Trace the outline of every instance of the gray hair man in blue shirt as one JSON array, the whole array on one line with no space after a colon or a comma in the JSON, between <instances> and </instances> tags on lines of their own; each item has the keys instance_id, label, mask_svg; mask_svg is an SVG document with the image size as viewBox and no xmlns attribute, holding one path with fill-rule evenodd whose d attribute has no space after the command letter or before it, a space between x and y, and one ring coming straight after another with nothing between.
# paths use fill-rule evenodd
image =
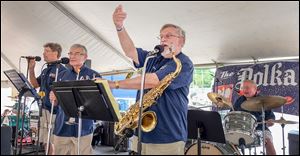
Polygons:
<instances>
[{"instance_id":1,"label":"gray hair man in blue shirt","mask_svg":"<svg viewBox=\"0 0 300 156\"><path fill-rule=\"evenodd\" d=\"M181 50L185 43L185 32L179 26L172 24L166 24L161 28L159 37L160 41L160 45L164 46L164 51L156 57L150 59L146 66L145 85L145 90L146 92L159 85L160 81L168 74L175 71L176 67L176 63L172 58L172 54L169 49L171 49L175 56L181 61L182 67L181 71L159 98L156 100L156 104L151 106L149 110L154 111L157 116L157 125L151 132L142 132L141 138L142 146L142 154L150 155L149 154L183 155L185 143L187 139L187 122L188 100L189 86L192 81L194 67L192 62ZM115 10L113 14L113 21L116 27L121 46L126 55L132 60L136 68L140 68L144 66L145 60L147 56L148 52L140 48L136 48L133 42L129 36L124 26L124 21L127 15L120 4ZM119 81L109 82L111 88L134 89L140 89L141 79L141 75L133 78ZM132 150L137 151L136 141L137 137L134 135L133 140ZM139 98L139 92L137 95L137 101Z\"/></svg>"},{"instance_id":2,"label":"gray hair man in blue shirt","mask_svg":"<svg viewBox=\"0 0 300 156\"><path fill-rule=\"evenodd\" d=\"M54 102L54 104L59 106L56 118L54 130L53 129L54 139L55 155L73 155L77 154L78 146L78 118L71 118L66 116L62 108L57 101L57 100L52 90L50 96L50 100ZM88 56L86 47L80 44L72 45L68 54L69 56L71 68L61 73L58 77L58 81L79 80L86 80L98 78L101 78L98 72L91 69L84 65L84 63ZM82 123L80 141L80 154L85 155L89 155L93 154L91 145L93 134L93 120L87 119L82 119Z\"/></svg>"}]
</instances>

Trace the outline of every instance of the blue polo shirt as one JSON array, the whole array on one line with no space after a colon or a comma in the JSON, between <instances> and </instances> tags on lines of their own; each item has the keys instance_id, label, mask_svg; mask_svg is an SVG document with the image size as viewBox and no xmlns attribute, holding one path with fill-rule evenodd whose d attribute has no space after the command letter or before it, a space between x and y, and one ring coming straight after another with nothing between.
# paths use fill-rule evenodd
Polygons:
<instances>
[{"instance_id":1,"label":"blue polo shirt","mask_svg":"<svg viewBox=\"0 0 300 156\"><path fill-rule=\"evenodd\" d=\"M156 100L156 104L153 105L148 109L155 112L157 116L158 120L155 129L150 132L142 133L142 142L147 143L169 143L179 141L187 141L187 121L188 101L189 87L192 81L194 67L192 61L184 54L181 51L176 57L180 60L182 65L182 69L178 76L175 78L163 93L161 97ZM156 73L160 81L166 76L170 73L175 71L176 65L172 58L165 58L159 54L157 57L149 59L146 68L146 73ZM143 67L148 52L140 48L137 48L139 63L139 65L135 64L137 68ZM137 94L137 101L139 98L139 91ZM149 89L144 92L145 94Z\"/></svg>"},{"instance_id":2,"label":"blue polo shirt","mask_svg":"<svg viewBox=\"0 0 300 156\"><path fill-rule=\"evenodd\" d=\"M241 109L241 104L245 101L247 100L245 96L242 96L238 98L234 104L234 106L233 106L235 111L242 111L247 112L253 115L254 115L257 120L257 122L262 122L262 114L261 110L260 112L249 111L242 108ZM274 119L275 119L275 116L272 110L266 110L265 113L265 120ZM256 130L262 130L262 124L258 124L256 128ZM269 130L267 126L265 126L265 130ZM259 96L258 94L257 96Z\"/></svg>"},{"instance_id":3,"label":"blue polo shirt","mask_svg":"<svg viewBox=\"0 0 300 156\"><path fill-rule=\"evenodd\" d=\"M78 137L78 123L79 121L77 117L75 120L76 124L70 125L66 124L66 123L69 119L69 117L65 115L65 114L58 102L58 111L56 115L55 125L53 130L53 134L57 136L70 137ZM82 66L79 75L78 80L88 80L96 78L101 78L101 76L95 71L85 66ZM82 127L81 136L90 135L93 131L93 120L86 119L82 119ZM77 78L77 73L72 69L67 69L67 70L59 74L59 76L58 80L61 81L76 80Z\"/></svg>"},{"instance_id":4,"label":"blue polo shirt","mask_svg":"<svg viewBox=\"0 0 300 156\"><path fill-rule=\"evenodd\" d=\"M43 102L42 108L43 108L51 112L51 105L52 105L49 98L49 94L51 90L51 88L50 87L55 80L56 74L56 65L47 65L47 68L44 69L39 77L37 77L37 81L40 86L40 91L44 91L45 93L45 95L42 100ZM66 69L63 65L59 64L58 70L58 74L66 70ZM56 114L58 108L56 105L53 110L53 113Z\"/></svg>"}]
</instances>

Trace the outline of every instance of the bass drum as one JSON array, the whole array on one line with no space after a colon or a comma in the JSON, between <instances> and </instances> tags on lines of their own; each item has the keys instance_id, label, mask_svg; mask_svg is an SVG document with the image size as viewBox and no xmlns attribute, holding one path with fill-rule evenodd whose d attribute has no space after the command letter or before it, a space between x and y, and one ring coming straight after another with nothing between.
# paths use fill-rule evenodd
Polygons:
<instances>
[{"instance_id":1,"label":"bass drum","mask_svg":"<svg viewBox=\"0 0 300 156\"><path fill-rule=\"evenodd\" d=\"M227 144L214 143L208 142L201 142L201 155L240 155L240 154L239 150L235 148L236 147L231 144L227 143ZM197 155L197 143L193 143L185 152L185 155Z\"/></svg>"}]
</instances>

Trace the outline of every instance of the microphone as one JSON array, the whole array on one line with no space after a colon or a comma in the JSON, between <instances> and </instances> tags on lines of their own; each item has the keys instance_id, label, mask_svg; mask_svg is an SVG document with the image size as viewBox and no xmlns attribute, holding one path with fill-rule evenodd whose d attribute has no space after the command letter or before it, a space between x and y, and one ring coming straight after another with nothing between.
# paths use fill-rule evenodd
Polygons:
<instances>
[{"instance_id":1,"label":"microphone","mask_svg":"<svg viewBox=\"0 0 300 156\"><path fill-rule=\"evenodd\" d=\"M239 145L241 149L243 155L245 154L245 150L244 152L245 149L245 144L246 146L245 141L245 139L243 138L239 138Z\"/></svg>"},{"instance_id":2,"label":"microphone","mask_svg":"<svg viewBox=\"0 0 300 156\"><path fill-rule=\"evenodd\" d=\"M61 58L60 60L49 62L46 63L49 64L60 64L60 63L64 64L68 64L69 62L69 58L65 57Z\"/></svg>"},{"instance_id":3,"label":"microphone","mask_svg":"<svg viewBox=\"0 0 300 156\"><path fill-rule=\"evenodd\" d=\"M39 62L41 59L41 57L37 56L21 56L21 58L31 59L35 59L35 61Z\"/></svg>"},{"instance_id":4,"label":"microphone","mask_svg":"<svg viewBox=\"0 0 300 156\"><path fill-rule=\"evenodd\" d=\"M153 51L149 51L148 55L155 55L164 51L164 46L160 45L157 45L155 46Z\"/></svg>"}]
</instances>

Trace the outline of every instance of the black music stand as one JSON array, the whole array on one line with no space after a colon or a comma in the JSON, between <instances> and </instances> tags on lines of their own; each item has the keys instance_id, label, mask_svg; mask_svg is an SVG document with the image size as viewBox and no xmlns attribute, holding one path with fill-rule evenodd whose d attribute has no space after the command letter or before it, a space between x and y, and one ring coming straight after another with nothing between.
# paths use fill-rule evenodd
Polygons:
<instances>
[{"instance_id":1,"label":"black music stand","mask_svg":"<svg viewBox=\"0 0 300 156\"><path fill-rule=\"evenodd\" d=\"M81 118L94 120L98 120L115 122L119 122L120 115L118 107L114 108L111 93L109 89L104 83L95 83L95 81L89 80L83 80L79 81L72 81L58 82L54 82L52 88L57 98L59 104L62 108L65 114L70 117L79 118L78 135L80 139L81 133ZM80 154L79 151L80 145L80 141L78 141L78 154Z\"/></svg>"},{"instance_id":2,"label":"black music stand","mask_svg":"<svg viewBox=\"0 0 300 156\"><path fill-rule=\"evenodd\" d=\"M40 97L37 93L36 91L28 81L22 73L18 73L15 69L10 70L4 71L4 73L15 87L19 93L22 92L24 92L23 95L29 97L34 97L36 99L40 99Z\"/></svg>"},{"instance_id":3,"label":"black music stand","mask_svg":"<svg viewBox=\"0 0 300 156\"><path fill-rule=\"evenodd\" d=\"M197 151L198 155L201 155L201 140L215 142L226 144L221 118L218 112L207 111L195 110L188 110L188 138L191 139L197 139Z\"/></svg>"},{"instance_id":4,"label":"black music stand","mask_svg":"<svg viewBox=\"0 0 300 156\"><path fill-rule=\"evenodd\" d=\"M13 154L16 155L17 148L18 142L18 135L20 112L21 106L21 102L22 96L27 96L34 97L37 102L40 103L41 103L40 97L37 93L36 91L31 85L22 73L19 73L15 70L14 69L10 70L4 71L4 73L15 87L19 93L18 97L19 99L19 107L17 107L17 116L16 131L14 143L15 147L14 146ZM25 114L23 110L22 126L21 135L21 140L19 154L21 154L22 149L23 131L24 120ZM25 108L25 102L24 104L24 110Z\"/></svg>"}]
</instances>

